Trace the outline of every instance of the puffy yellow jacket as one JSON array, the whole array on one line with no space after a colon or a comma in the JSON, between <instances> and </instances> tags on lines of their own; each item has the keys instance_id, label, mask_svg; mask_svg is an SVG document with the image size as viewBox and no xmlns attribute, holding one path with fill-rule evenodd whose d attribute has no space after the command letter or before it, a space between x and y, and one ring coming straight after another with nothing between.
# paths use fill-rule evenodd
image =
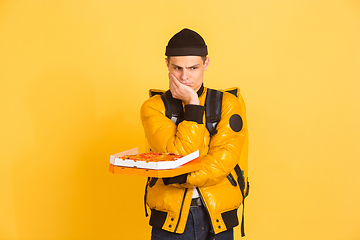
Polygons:
<instances>
[{"instance_id":1,"label":"puffy yellow jacket","mask_svg":"<svg viewBox=\"0 0 360 240\"><path fill-rule=\"evenodd\" d=\"M176 126L165 114L165 107L160 95L156 95L145 101L141 108L141 118L148 143L151 152L171 152L186 155L199 149L202 169L187 174L184 182L166 184L163 179L152 179L148 182L146 202L151 210L150 225L170 232L183 233L185 228L194 189L197 188L209 215L214 233L216 234L238 225L237 210L242 203L243 199L240 189L234 181L237 177L234 167L239 163L245 180L247 181L247 123L245 117L245 106L241 96L239 99L230 93L224 92L222 104L221 119L216 128L218 132L211 137L205 125L204 106L207 88L202 87L198 93L200 106L184 104L184 120ZM242 129L238 128L242 120ZM245 191L247 192L247 183Z\"/></svg>"}]
</instances>

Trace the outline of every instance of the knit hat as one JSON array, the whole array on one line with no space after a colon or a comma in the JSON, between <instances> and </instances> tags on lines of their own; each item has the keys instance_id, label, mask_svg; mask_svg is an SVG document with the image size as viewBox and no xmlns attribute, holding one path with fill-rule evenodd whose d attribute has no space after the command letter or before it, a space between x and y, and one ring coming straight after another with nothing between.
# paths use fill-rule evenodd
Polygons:
<instances>
[{"instance_id":1,"label":"knit hat","mask_svg":"<svg viewBox=\"0 0 360 240\"><path fill-rule=\"evenodd\" d=\"M165 56L169 56L205 56L208 54L207 47L203 38L197 33L196 32L186 28L184 28L184 29L177 33L170 39L166 48Z\"/></svg>"}]
</instances>

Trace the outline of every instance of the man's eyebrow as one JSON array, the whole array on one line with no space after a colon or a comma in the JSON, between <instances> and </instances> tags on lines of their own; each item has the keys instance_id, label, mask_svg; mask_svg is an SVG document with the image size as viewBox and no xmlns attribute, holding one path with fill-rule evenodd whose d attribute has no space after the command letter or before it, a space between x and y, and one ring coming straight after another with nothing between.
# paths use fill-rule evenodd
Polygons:
<instances>
[{"instance_id":1,"label":"man's eyebrow","mask_svg":"<svg viewBox=\"0 0 360 240\"><path fill-rule=\"evenodd\" d=\"M173 66L179 68L183 68L175 64L170 64Z\"/></svg>"},{"instance_id":2,"label":"man's eyebrow","mask_svg":"<svg viewBox=\"0 0 360 240\"><path fill-rule=\"evenodd\" d=\"M194 65L193 65L189 67L186 68L189 68L197 67L201 64L196 64ZM176 67L179 68L184 68L182 67L181 67L175 64L171 64L171 65Z\"/></svg>"},{"instance_id":3,"label":"man's eyebrow","mask_svg":"<svg viewBox=\"0 0 360 240\"><path fill-rule=\"evenodd\" d=\"M187 68L190 68L197 67L201 64L196 64L194 65Z\"/></svg>"}]
</instances>

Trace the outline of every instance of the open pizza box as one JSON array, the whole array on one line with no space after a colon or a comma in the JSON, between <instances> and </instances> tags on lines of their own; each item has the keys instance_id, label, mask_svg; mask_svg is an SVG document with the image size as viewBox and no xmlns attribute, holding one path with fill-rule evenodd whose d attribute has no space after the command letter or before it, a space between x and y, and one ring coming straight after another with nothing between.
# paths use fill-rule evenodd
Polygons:
<instances>
[{"instance_id":1,"label":"open pizza box","mask_svg":"<svg viewBox=\"0 0 360 240\"><path fill-rule=\"evenodd\" d=\"M174 161L165 161L157 162L143 161L127 159L122 159L121 156L129 155L138 154L138 148L128 150L110 156L110 162L109 171L115 174L119 174L134 175L152 177L162 178L167 177L171 177L194 171L199 170L200 168L200 164L199 151L196 151Z\"/></svg>"}]
</instances>

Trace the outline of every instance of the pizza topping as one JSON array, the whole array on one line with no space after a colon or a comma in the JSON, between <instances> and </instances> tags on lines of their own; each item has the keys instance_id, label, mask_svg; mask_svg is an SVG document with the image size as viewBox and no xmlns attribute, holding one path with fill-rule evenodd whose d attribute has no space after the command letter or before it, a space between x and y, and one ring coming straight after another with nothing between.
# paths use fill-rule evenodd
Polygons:
<instances>
[{"instance_id":1,"label":"pizza topping","mask_svg":"<svg viewBox=\"0 0 360 240\"><path fill-rule=\"evenodd\" d=\"M157 153L152 152L148 153L143 153L131 155L126 155L121 157L121 159L128 159L136 161L156 162L163 161L174 161L183 157L183 155L179 155L174 153Z\"/></svg>"}]
</instances>

